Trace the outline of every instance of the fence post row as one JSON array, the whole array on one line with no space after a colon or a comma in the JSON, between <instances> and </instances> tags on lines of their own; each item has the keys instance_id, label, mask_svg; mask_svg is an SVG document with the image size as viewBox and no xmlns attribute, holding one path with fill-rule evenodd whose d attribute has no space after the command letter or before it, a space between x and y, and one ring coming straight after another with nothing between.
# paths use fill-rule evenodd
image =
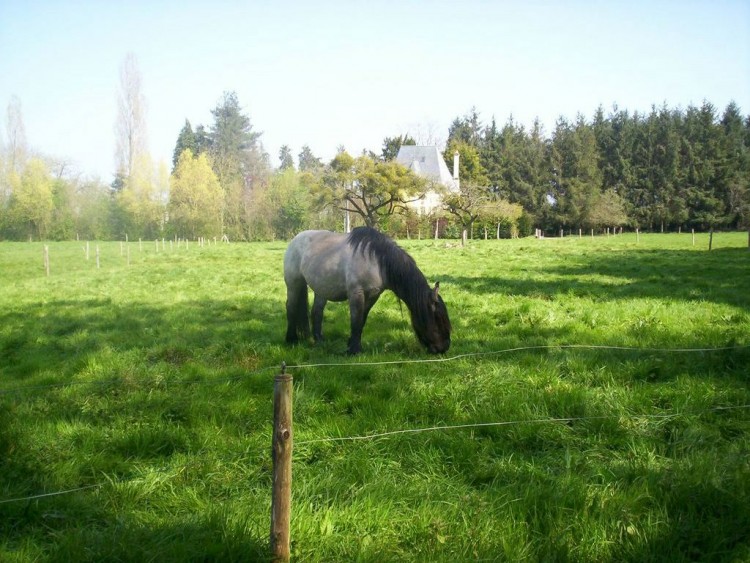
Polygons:
<instances>
[{"instance_id":1,"label":"fence post row","mask_svg":"<svg viewBox=\"0 0 750 563\"><path fill-rule=\"evenodd\" d=\"M293 434L292 423L292 401L293 375L285 373L286 365L282 363L280 374L275 377L274 384L274 410L272 448L273 480L272 491L270 543L274 560L287 561L290 557L290 524L291 502L292 460Z\"/></svg>"}]
</instances>

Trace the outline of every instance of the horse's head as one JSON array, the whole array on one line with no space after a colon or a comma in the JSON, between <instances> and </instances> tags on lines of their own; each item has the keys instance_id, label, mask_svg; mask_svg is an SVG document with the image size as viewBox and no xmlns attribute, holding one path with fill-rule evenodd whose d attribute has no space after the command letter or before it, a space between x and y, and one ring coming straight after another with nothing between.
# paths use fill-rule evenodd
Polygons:
<instances>
[{"instance_id":1,"label":"horse's head","mask_svg":"<svg viewBox=\"0 0 750 563\"><path fill-rule=\"evenodd\" d=\"M426 301L426 310L423 315L419 315L418 317L412 316L413 326L418 337L423 346L431 353L437 354L446 352L450 345L450 341L451 325L446 306L442 298L439 294L439 281L433 289L428 289L429 294Z\"/></svg>"}]
</instances>

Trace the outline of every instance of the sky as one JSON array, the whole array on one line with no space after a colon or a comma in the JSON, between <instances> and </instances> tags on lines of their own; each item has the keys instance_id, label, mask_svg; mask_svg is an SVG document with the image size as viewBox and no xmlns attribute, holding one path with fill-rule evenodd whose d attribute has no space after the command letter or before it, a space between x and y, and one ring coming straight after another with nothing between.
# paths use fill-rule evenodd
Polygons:
<instances>
[{"instance_id":1,"label":"sky","mask_svg":"<svg viewBox=\"0 0 750 563\"><path fill-rule=\"evenodd\" d=\"M579 113L590 119L598 106L648 112L653 105L683 108L709 101L720 114L731 100L738 104L744 116L750 115L750 0L504 1L266 1L62 1L0 0L0 139L7 144L7 108L14 96L20 100L27 143L33 151L70 162L79 173L111 182L115 165L115 129L120 67L128 53L136 55L147 111L148 148L155 161L171 162L176 139L186 120L211 127L211 112L228 92L234 91L275 167L282 144L290 146L295 157L305 145L326 162L343 146L354 155L369 149L379 154L385 137L408 133L420 142L445 143L450 123L475 107L484 123L514 121L528 127L539 117L548 135L561 115L573 121Z\"/></svg>"}]
</instances>

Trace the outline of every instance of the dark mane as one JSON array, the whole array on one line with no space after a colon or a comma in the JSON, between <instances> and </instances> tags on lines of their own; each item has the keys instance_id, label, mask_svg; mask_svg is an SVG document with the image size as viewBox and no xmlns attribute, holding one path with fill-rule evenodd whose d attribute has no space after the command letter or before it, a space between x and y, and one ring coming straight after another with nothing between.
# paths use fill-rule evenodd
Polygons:
<instances>
[{"instance_id":1,"label":"dark mane","mask_svg":"<svg viewBox=\"0 0 750 563\"><path fill-rule=\"evenodd\" d=\"M370 227L359 227L352 230L347 239L354 253L358 252L367 253L377 261L388 288L407 304L413 316L417 316L420 322L425 322L424 317L428 314L430 293L428 282L412 257L387 236Z\"/></svg>"}]
</instances>

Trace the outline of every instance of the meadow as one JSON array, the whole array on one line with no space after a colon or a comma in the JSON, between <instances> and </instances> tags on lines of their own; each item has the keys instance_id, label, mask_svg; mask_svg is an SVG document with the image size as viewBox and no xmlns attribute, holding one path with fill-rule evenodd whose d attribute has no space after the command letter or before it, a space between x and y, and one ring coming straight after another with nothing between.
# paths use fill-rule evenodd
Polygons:
<instances>
[{"instance_id":1,"label":"meadow","mask_svg":"<svg viewBox=\"0 0 750 563\"><path fill-rule=\"evenodd\" d=\"M375 305L364 331L362 356L345 357L349 313L344 303L327 305L324 343L285 346L283 242L178 246L129 243L129 260L118 242L101 242L98 268L92 243L88 261L81 242L49 243L50 276L44 275L42 243L0 243L0 561L267 561L271 486L272 382L283 360L294 377L294 440L291 545L295 561L750 561L750 256L746 233L716 233L709 253L707 235L652 234L600 237L472 241L465 249L448 240L400 240L431 282L439 281L454 326L451 350L439 359L424 353L410 327L408 310L389 292Z\"/></svg>"}]
</instances>

